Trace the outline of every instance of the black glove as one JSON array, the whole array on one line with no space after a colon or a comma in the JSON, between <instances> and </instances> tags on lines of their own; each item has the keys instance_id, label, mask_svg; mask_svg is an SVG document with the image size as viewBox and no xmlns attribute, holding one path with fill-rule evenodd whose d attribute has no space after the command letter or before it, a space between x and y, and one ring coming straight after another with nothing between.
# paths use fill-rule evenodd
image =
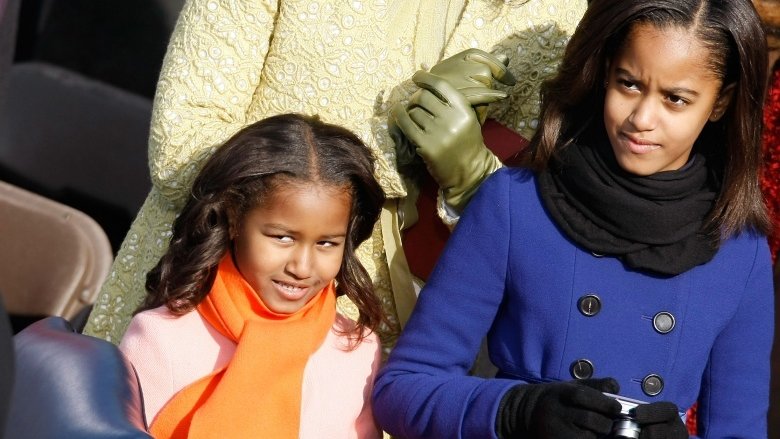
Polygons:
<instances>
[{"instance_id":1,"label":"black glove","mask_svg":"<svg viewBox=\"0 0 780 439\"><path fill-rule=\"evenodd\" d=\"M654 402L656 403L641 404L634 409L635 413L635 419L641 428L640 439L687 439L689 436L685 425L679 415L678 407L674 404L670 402Z\"/></svg>"},{"instance_id":2,"label":"black glove","mask_svg":"<svg viewBox=\"0 0 780 439\"><path fill-rule=\"evenodd\" d=\"M539 439L546 438L564 439L573 438L582 439L602 437L610 433L614 420L621 412L621 404L601 392L617 393L619 389L618 383L612 378L538 384L525 384L514 387L505 395L500 403L496 423L496 430L499 438L506 439L530 437Z\"/></svg>"}]
</instances>

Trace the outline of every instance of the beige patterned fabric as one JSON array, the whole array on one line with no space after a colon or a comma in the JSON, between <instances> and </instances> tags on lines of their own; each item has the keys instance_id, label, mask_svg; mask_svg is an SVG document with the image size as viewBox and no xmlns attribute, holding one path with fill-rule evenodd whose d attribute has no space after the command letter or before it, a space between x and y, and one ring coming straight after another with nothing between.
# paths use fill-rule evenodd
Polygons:
<instances>
[{"instance_id":1,"label":"beige patterned fabric","mask_svg":"<svg viewBox=\"0 0 780 439\"><path fill-rule=\"evenodd\" d=\"M538 113L539 82L554 72L564 47L585 8L586 0L418 0L355 0L332 2L312 0L188 0L183 8L170 42L155 97L148 154L153 187L123 243L84 332L117 343L126 329L132 313L145 294L145 273L155 265L167 246L173 222L204 159L229 136L247 124L270 115L287 112L319 114L322 119L354 130L371 148L377 157L376 175L391 200L406 196L406 187L396 171L394 146L387 132L387 114L393 103L406 100L417 88L408 80L417 69L430 67L438 61L470 47L506 54L518 82L511 90L511 97L491 106L489 116L529 138L533 133ZM392 322L381 333L385 346L391 346L399 332L381 229L378 224L371 239L359 248L359 257L371 275ZM340 302L343 312L356 315L350 303Z\"/></svg>"}]
</instances>

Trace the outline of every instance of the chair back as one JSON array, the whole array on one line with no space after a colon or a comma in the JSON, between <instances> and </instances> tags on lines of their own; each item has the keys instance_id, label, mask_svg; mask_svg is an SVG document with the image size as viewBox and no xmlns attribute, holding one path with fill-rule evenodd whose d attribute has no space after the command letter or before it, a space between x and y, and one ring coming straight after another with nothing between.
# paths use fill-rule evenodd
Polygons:
<instances>
[{"instance_id":1,"label":"chair back","mask_svg":"<svg viewBox=\"0 0 780 439\"><path fill-rule=\"evenodd\" d=\"M16 37L16 33L18 14L20 4L20 0L0 0L0 99L1 101L7 85L9 72L13 60Z\"/></svg>"},{"instance_id":2,"label":"chair back","mask_svg":"<svg viewBox=\"0 0 780 439\"><path fill-rule=\"evenodd\" d=\"M95 221L78 210L6 183L0 181L0 293L10 314L37 316L61 316L70 320L86 307L94 303L100 288L109 273L113 255L107 236Z\"/></svg>"}]
</instances>

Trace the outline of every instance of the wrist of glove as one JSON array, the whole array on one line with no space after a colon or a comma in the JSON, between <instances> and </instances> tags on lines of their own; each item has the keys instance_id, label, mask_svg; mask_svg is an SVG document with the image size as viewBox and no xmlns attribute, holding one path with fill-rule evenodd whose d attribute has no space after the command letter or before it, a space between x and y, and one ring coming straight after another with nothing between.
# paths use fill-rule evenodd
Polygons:
<instances>
[{"instance_id":1,"label":"wrist of glove","mask_svg":"<svg viewBox=\"0 0 780 439\"><path fill-rule=\"evenodd\" d=\"M614 420L620 412L622 406L616 400L603 394L602 392L617 393L619 387L615 379L605 378L551 383L518 385L507 392L500 403L496 421L496 431L500 439L509 439L531 437L541 439L565 438L594 439L610 434Z\"/></svg>"},{"instance_id":2,"label":"wrist of glove","mask_svg":"<svg viewBox=\"0 0 780 439\"><path fill-rule=\"evenodd\" d=\"M639 439L686 439L689 437L687 428L679 415L679 411L677 406L670 402L656 402L654 403L642 404L636 407L634 416L637 423L641 429Z\"/></svg>"},{"instance_id":3,"label":"wrist of glove","mask_svg":"<svg viewBox=\"0 0 780 439\"><path fill-rule=\"evenodd\" d=\"M451 173L449 181L442 181L438 182L442 191L444 202L458 214L462 213L468 202L476 192L483 181L494 172L503 166L500 160L482 143L472 146L469 152L473 155L470 160L465 160L461 159L460 162L468 165L462 167L461 172Z\"/></svg>"}]
</instances>

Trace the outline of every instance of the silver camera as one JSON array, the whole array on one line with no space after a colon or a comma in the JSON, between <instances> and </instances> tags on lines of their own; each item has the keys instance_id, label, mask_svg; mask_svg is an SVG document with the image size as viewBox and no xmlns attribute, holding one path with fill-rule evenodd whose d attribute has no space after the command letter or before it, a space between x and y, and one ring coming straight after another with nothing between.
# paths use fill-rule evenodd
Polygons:
<instances>
[{"instance_id":1,"label":"silver camera","mask_svg":"<svg viewBox=\"0 0 780 439\"><path fill-rule=\"evenodd\" d=\"M636 421L634 409L639 405L648 403L647 402L633 399L622 396L604 392L603 394L617 400L621 405L621 410L620 414L614 421L610 438L621 439L638 439L641 432L641 427ZM685 423L686 421L686 412L679 412L680 419Z\"/></svg>"},{"instance_id":2,"label":"silver camera","mask_svg":"<svg viewBox=\"0 0 780 439\"><path fill-rule=\"evenodd\" d=\"M641 404L645 404L645 402L605 392L604 394L617 400L621 405L621 410L620 414L614 421L610 438L623 439L638 439L641 432L641 428L634 418L634 408Z\"/></svg>"}]
</instances>

